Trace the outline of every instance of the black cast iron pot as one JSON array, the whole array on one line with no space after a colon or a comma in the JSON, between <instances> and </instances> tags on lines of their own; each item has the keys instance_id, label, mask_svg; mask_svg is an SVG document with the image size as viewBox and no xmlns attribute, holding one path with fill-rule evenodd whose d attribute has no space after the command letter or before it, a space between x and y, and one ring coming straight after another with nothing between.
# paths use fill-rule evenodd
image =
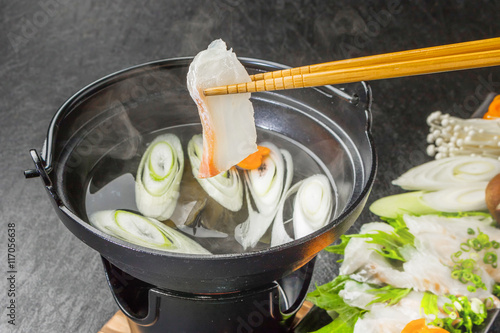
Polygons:
<instances>
[{"instance_id":1,"label":"black cast iron pot","mask_svg":"<svg viewBox=\"0 0 500 333\"><path fill-rule=\"evenodd\" d=\"M330 223L311 235L277 247L247 253L206 256L177 254L143 248L109 236L89 225L85 207L85 196L92 169L105 155L119 145L122 153L113 157L116 168L123 167L129 159L137 154L137 143L142 135L170 127L200 122L197 111L186 89L186 74L191 58L178 58L153 62L126 69L97 81L84 88L69 99L56 113L49 127L47 138L40 156L35 150L31 151L36 169L26 171L26 177L41 176L56 212L67 228L86 244L98 251L105 260L106 269L114 267L136 279L165 290L172 290L184 293L209 294L241 292L261 288L296 271L312 260L316 254L348 230L363 209L375 177L376 157L370 133L371 118L370 109L371 97L369 87L363 83L347 85L341 89L326 87L255 93L252 97L257 127L282 134L300 145L319 158L326 167L336 191L335 211ZM286 68L281 65L259 60L242 58L242 62L250 74Z\"/></svg>"}]
</instances>

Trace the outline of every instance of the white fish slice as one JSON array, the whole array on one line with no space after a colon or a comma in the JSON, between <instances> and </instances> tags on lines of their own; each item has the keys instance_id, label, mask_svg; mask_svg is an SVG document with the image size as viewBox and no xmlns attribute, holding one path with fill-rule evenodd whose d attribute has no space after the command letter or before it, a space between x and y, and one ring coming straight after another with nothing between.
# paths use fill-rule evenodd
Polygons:
<instances>
[{"instance_id":1,"label":"white fish slice","mask_svg":"<svg viewBox=\"0 0 500 333\"><path fill-rule=\"evenodd\" d=\"M232 50L227 50L225 42L219 39L212 42L207 49L199 53L190 65L187 77L187 85L191 96L197 105L203 129L203 154L198 177L203 178L211 177L229 169L257 150L256 140L257 138L254 117L254 112L249 93L226 96L204 96L203 92L205 88L236 83L252 81L244 67L238 60Z\"/></svg>"}]
</instances>

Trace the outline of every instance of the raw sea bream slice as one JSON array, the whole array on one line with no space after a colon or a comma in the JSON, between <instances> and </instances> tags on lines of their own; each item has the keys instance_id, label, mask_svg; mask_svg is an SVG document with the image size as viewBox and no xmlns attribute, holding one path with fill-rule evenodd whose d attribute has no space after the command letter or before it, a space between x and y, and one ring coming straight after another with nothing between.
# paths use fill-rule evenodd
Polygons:
<instances>
[{"instance_id":1,"label":"raw sea bream slice","mask_svg":"<svg viewBox=\"0 0 500 333\"><path fill-rule=\"evenodd\" d=\"M250 101L250 93L208 97L203 95L203 90L207 88L252 81L232 50L228 50L224 41L219 39L212 42L207 49L199 53L190 65L187 77L187 86L191 96L197 105L203 129L203 152L198 177L203 178L212 177L229 169L257 150L256 140L257 138L254 117L253 105Z\"/></svg>"},{"instance_id":2,"label":"raw sea bream slice","mask_svg":"<svg viewBox=\"0 0 500 333\"><path fill-rule=\"evenodd\" d=\"M389 333L400 333L409 321L424 317L432 321L434 315L427 315L422 311L421 306L424 293L412 291L396 304L392 305L376 302L377 296L369 291L374 289L373 285L369 285L364 283L359 283L351 280L346 282L344 289L339 292L339 294L347 305L370 311L361 316L356 322L352 333L376 333L380 332ZM444 296L438 296L437 303L439 310L443 309L444 304L451 303L450 299ZM438 317L443 318L447 316L444 311L438 311Z\"/></svg>"},{"instance_id":3,"label":"raw sea bream slice","mask_svg":"<svg viewBox=\"0 0 500 333\"><path fill-rule=\"evenodd\" d=\"M498 276L496 269L488 268L479 263L478 272L486 286L487 290L478 287L476 291L469 291L467 285L451 277L451 268L454 264L448 261L452 254L460 249L460 244L466 242L471 235L467 235L467 228L478 228L491 235L496 235L494 228L488 225L488 220L481 222L481 216L473 216L457 218L449 218L430 215L419 217L405 215L404 220L410 231L415 237L415 247L409 246L401 251L406 260L402 265L402 269L398 269L375 250L382 250L380 245L367 243L364 238L352 238L346 246L344 260L340 268L340 275L349 275L356 281L382 285L386 284L399 288L412 288L416 291L430 291L437 295L453 294L485 299L491 296L493 285L495 281L492 276ZM372 233L378 230L390 233L394 228L386 223L378 222L364 224L361 228L360 233Z\"/></svg>"}]
</instances>

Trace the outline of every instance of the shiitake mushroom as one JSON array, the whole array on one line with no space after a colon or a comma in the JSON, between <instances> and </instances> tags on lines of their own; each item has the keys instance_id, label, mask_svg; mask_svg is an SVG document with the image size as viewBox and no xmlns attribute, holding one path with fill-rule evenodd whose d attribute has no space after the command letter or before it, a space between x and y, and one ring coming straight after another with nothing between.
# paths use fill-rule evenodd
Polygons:
<instances>
[{"instance_id":1,"label":"shiitake mushroom","mask_svg":"<svg viewBox=\"0 0 500 333\"><path fill-rule=\"evenodd\" d=\"M486 188L485 192L486 204L490 213L495 219L500 226L500 173L490 180Z\"/></svg>"}]
</instances>

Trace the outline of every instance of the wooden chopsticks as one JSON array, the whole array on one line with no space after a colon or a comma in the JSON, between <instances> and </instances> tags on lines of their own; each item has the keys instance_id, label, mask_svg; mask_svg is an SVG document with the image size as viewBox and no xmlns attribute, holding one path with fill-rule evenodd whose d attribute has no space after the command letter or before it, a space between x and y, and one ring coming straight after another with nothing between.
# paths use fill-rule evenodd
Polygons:
<instances>
[{"instance_id":1,"label":"wooden chopsticks","mask_svg":"<svg viewBox=\"0 0 500 333\"><path fill-rule=\"evenodd\" d=\"M492 38L483 40L432 47L337 61L259 74L251 77L253 81L249 82L205 89L204 92L206 96L289 89L372 80L391 78L442 72L500 65L500 38Z\"/></svg>"}]
</instances>

